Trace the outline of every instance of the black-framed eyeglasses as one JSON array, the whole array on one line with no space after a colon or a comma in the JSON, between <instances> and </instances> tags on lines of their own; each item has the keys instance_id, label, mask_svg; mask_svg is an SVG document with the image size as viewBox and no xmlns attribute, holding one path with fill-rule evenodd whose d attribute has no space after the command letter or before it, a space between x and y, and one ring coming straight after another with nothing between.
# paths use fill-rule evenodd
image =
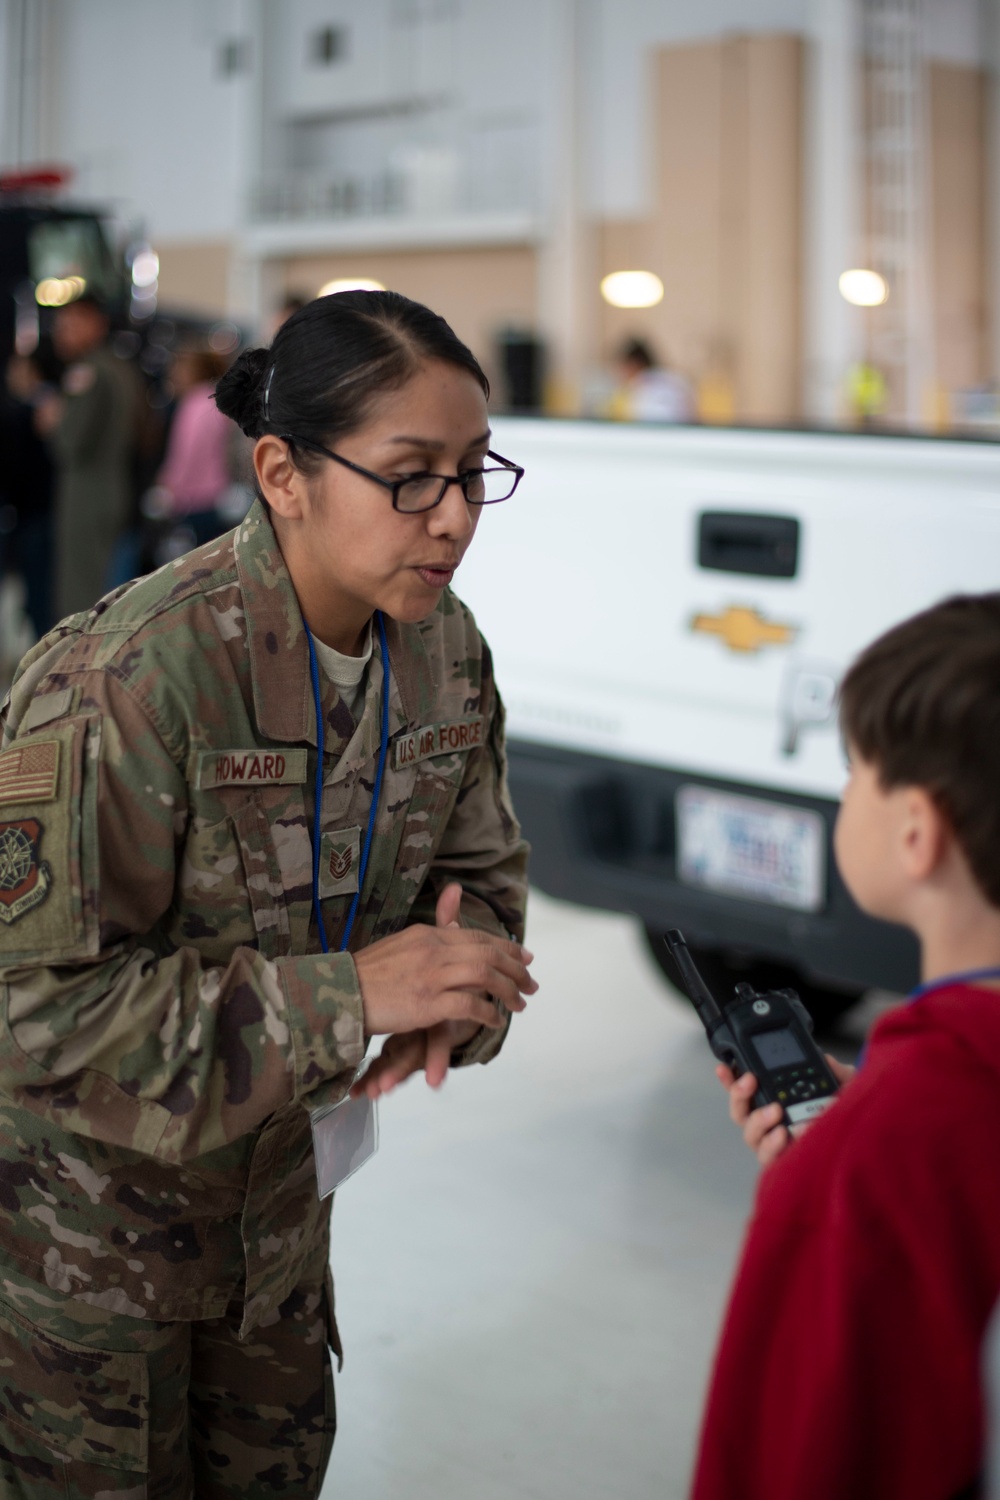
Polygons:
<instances>
[{"instance_id":1,"label":"black-framed eyeglasses","mask_svg":"<svg viewBox=\"0 0 1000 1500\"><path fill-rule=\"evenodd\" d=\"M524 469L492 451L487 452L487 458L494 460L497 466L465 470L454 476L420 472L395 481L389 480L337 454L316 441L288 433L280 433L281 440L319 453L370 480L391 492L393 507L397 512L411 514L427 511L439 505L451 485L459 485L468 504L487 505L501 502L512 495L524 474Z\"/></svg>"}]
</instances>

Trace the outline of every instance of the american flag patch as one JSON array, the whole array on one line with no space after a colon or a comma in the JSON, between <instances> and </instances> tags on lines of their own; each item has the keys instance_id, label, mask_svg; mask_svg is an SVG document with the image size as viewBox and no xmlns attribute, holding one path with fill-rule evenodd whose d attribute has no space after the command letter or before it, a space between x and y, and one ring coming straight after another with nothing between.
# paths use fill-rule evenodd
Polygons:
<instances>
[{"instance_id":1,"label":"american flag patch","mask_svg":"<svg viewBox=\"0 0 1000 1500\"><path fill-rule=\"evenodd\" d=\"M47 740L13 747L0 755L0 805L15 803L34 803L52 801L57 794L60 742L56 740Z\"/></svg>"}]
</instances>

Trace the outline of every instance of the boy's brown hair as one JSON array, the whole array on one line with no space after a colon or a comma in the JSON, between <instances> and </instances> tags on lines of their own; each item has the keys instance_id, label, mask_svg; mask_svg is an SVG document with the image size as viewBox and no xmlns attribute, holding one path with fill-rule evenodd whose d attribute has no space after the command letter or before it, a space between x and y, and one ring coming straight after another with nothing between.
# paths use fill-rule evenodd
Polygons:
<instances>
[{"instance_id":1,"label":"boy's brown hair","mask_svg":"<svg viewBox=\"0 0 1000 1500\"><path fill-rule=\"evenodd\" d=\"M840 692L840 722L846 743L865 761L875 766L885 789L914 784L929 792L950 822L979 887L991 904L1000 907L1000 592L983 595L953 597L892 628L863 651L843 679Z\"/></svg>"}]
</instances>

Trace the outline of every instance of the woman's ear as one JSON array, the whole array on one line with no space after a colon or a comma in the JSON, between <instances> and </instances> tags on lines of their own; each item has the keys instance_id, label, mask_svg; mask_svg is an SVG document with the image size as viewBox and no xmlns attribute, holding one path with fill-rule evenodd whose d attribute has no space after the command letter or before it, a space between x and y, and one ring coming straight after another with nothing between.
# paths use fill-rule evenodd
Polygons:
<instances>
[{"instance_id":1,"label":"woman's ear","mask_svg":"<svg viewBox=\"0 0 1000 1500\"><path fill-rule=\"evenodd\" d=\"M259 438L254 448L253 459L257 480L262 494L272 511L286 519L302 520L306 495L306 478L292 463L287 443L277 435L267 434Z\"/></svg>"}]
</instances>

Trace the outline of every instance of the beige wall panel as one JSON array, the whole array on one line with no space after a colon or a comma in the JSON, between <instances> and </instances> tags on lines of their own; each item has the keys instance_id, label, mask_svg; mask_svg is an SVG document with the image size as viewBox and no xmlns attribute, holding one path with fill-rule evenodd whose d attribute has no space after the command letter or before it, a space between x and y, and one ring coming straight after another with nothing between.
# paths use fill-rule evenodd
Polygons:
<instances>
[{"instance_id":1,"label":"beige wall panel","mask_svg":"<svg viewBox=\"0 0 1000 1500\"><path fill-rule=\"evenodd\" d=\"M368 277L421 302L443 315L481 361L500 399L503 393L497 369L496 334L507 325L529 330L537 328L537 256L529 246L425 251L385 251L290 258L283 265L285 290L314 296L324 282L338 277Z\"/></svg>"},{"instance_id":2,"label":"beige wall panel","mask_svg":"<svg viewBox=\"0 0 1000 1500\"><path fill-rule=\"evenodd\" d=\"M740 166L726 201L738 201L742 187L742 233L725 237L724 246L740 247L729 259L733 281L740 299L733 318L740 330L736 404L745 420L780 422L799 415L801 390L800 350L802 178L802 42L793 36L756 36L740 41L742 89L736 95L745 110L728 157Z\"/></svg>"},{"instance_id":3,"label":"beige wall panel","mask_svg":"<svg viewBox=\"0 0 1000 1500\"><path fill-rule=\"evenodd\" d=\"M987 159L987 79L979 69L933 62L930 68L931 206L931 274L937 380L951 392L983 382L991 378L987 300Z\"/></svg>"},{"instance_id":4,"label":"beige wall panel","mask_svg":"<svg viewBox=\"0 0 1000 1500\"><path fill-rule=\"evenodd\" d=\"M722 51L717 42L686 45L662 50L655 55L656 141L655 212L648 220L604 222L600 238L601 275L624 269L652 269L664 280L664 301L652 309L614 309L602 303L601 341L608 359L630 335L648 339L659 357L697 381L711 364L729 359L731 351L724 347L720 307L722 190Z\"/></svg>"},{"instance_id":5,"label":"beige wall panel","mask_svg":"<svg viewBox=\"0 0 1000 1500\"><path fill-rule=\"evenodd\" d=\"M657 163L655 211L649 220L609 222L601 227L602 274L614 269L649 268L664 279L665 299L656 309L626 312L605 308L601 317L604 348L609 353L630 333L649 338L656 349L704 389L711 386L718 402L720 382L737 420L784 423L800 413L802 150L802 42L792 35L765 35L725 39L662 49L656 57Z\"/></svg>"},{"instance_id":6,"label":"beige wall panel","mask_svg":"<svg viewBox=\"0 0 1000 1500\"><path fill-rule=\"evenodd\" d=\"M666 290L662 308L664 335L678 365L691 376L701 376L711 368L729 364L732 356L732 333L723 315L723 49L717 41L663 49L657 57L657 151L659 156L655 237L658 264L654 267L663 278Z\"/></svg>"},{"instance_id":7,"label":"beige wall panel","mask_svg":"<svg viewBox=\"0 0 1000 1500\"><path fill-rule=\"evenodd\" d=\"M222 318L228 305L228 286L233 246L227 241L191 242L157 243L155 247L160 258L159 287L159 304Z\"/></svg>"}]
</instances>

